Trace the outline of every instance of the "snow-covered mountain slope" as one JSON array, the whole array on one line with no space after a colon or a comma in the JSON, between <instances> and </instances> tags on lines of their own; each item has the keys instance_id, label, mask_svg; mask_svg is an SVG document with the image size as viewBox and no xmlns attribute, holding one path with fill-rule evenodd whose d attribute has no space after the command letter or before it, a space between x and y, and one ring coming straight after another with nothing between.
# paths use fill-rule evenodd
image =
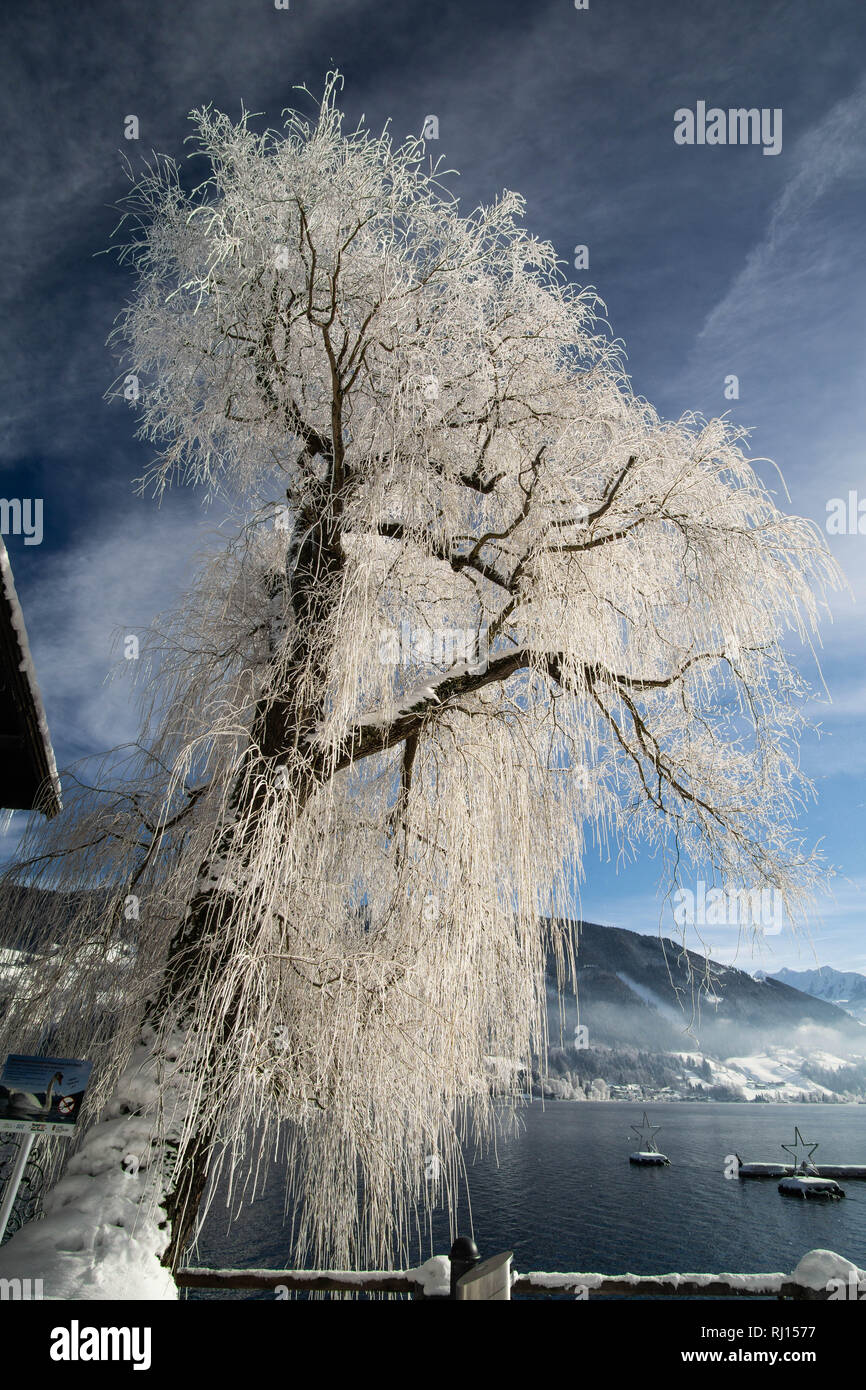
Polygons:
<instances>
[{"instance_id":1,"label":"snow-covered mountain slope","mask_svg":"<svg viewBox=\"0 0 866 1390\"><path fill-rule=\"evenodd\" d=\"M829 1087L804 1074L804 1064L808 1061L814 1062L824 1073L844 1072L846 1060L829 1053L819 1051L806 1058L800 1050L772 1045L760 1054L728 1057L721 1061L704 1057L700 1054L681 1054L684 1079L704 1088L724 1086L741 1099L749 1101L759 1098L782 1101L821 1100L834 1097L836 1093Z\"/></svg>"},{"instance_id":2,"label":"snow-covered mountain slope","mask_svg":"<svg viewBox=\"0 0 866 1390\"><path fill-rule=\"evenodd\" d=\"M783 969L768 977L801 991L812 997L833 1003L861 1022L866 1022L866 976L855 972L842 972L826 965L812 970L798 971Z\"/></svg>"}]
</instances>

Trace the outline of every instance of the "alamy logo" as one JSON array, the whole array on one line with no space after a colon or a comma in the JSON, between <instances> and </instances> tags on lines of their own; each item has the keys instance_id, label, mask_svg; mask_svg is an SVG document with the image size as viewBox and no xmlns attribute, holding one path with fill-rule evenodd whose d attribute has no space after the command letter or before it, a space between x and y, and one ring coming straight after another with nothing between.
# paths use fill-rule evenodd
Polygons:
<instances>
[{"instance_id":1,"label":"alamy logo","mask_svg":"<svg viewBox=\"0 0 866 1390\"><path fill-rule=\"evenodd\" d=\"M681 145L753 145L762 144L764 155L778 155L782 149L782 109L756 108L707 108L706 101L698 100L694 113L690 108L679 108L674 114L674 142Z\"/></svg>"},{"instance_id":2,"label":"alamy logo","mask_svg":"<svg viewBox=\"0 0 866 1390\"><path fill-rule=\"evenodd\" d=\"M866 1300L866 1279L860 1277L862 1271L850 1270L846 1279L838 1278L831 1279L825 1286L830 1300L844 1300L861 1301Z\"/></svg>"},{"instance_id":3,"label":"alamy logo","mask_svg":"<svg viewBox=\"0 0 866 1390\"><path fill-rule=\"evenodd\" d=\"M467 669L472 672L485 670L489 655L486 630L451 628L413 628L407 620L403 619L399 628L380 629L378 655L380 663L387 665L408 665L418 663L452 665L462 660L467 662Z\"/></svg>"},{"instance_id":4,"label":"alamy logo","mask_svg":"<svg viewBox=\"0 0 866 1390\"><path fill-rule=\"evenodd\" d=\"M14 1278L0 1278L0 1301L14 1300L19 1301L42 1300L44 1296L42 1278Z\"/></svg>"},{"instance_id":5,"label":"alamy logo","mask_svg":"<svg viewBox=\"0 0 866 1390\"><path fill-rule=\"evenodd\" d=\"M0 498L0 531L4 535L24 535L24 545L40 545L43 538L43 499Z\"/></svg>"},{"instance_id":6,"label":"alamy logo","mask_svg":"<svg viewBox=\"0 0 866 1390\"><path fill-rule=\"evenodd\" d=\"M59 1326L52 1329L51 1335L50 1358L55 1361L132 1361L134 1370L148 1370L151 1365L151 1329L147 1327L106 1327L80 1326L79 1321L73 1319L68 1327Z\"/></svg>"},{"instance_id":7,"label":"alamy logo","mask_svg":"<svg viewBox=\"0 0 866 1390\"><path fill-rule=\"evenodd\" d=\"M780 893L774 888L738 888L734 886L709 887L702 881L698 881L695 892L686 888L679 888L673 895L673 917L677 926L716 926L754 929L767 935L780 934L785 923L784 905Z\"/></svg>"},{"instance_id":8,"label":"alamy logo","mask_svg":"<svg viewBox=\"0 0 866 1390\"><path fill-rule=\"evenodd\" d=\"M860 498L856 490L848 490L847 499L839 498L830 499L826 505L827 516L826 525L827 533L833 535L866 535L866 497Z\"/></svg>"}]
</instances>

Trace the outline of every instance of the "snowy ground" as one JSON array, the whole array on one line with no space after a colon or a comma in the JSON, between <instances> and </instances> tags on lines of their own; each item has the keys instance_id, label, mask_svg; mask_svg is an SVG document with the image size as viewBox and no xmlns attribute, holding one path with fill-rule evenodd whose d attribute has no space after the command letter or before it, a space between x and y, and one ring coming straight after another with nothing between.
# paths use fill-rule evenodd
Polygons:
<instances>
[{"instance_id":1,"label":"snowy ground","mask_svg":"<svg viewBox=\"0 0 866 1390\"><path fill-rule=\"evenodd\" d=\"M835 1094L824 1086L804 1076L801 1069L806 1059L801 1051L781 1046L773 1046L758 1054L730 1057L722 1061L706 1058L712 1073L712 1082L700 1077L696 1069L705 1060L701 1054L687 1053L676 1054L684 1063L684 1074L687 1080L707 1088L713 1085L724 1085L739 1093L746 1100L753 1100L760 1096L786 1101L797 1101L807 1098L819 1099ZM814 1051L809 1054L809 1060L828 1070L836 1071L846 1065L846 1060L826 1052Z\"/></svg>"},{"instance_id":2,"label":"snowy ground","mask_svg":"<svg viewBox=\"0 0 866 1390\"><path fill-rule=\"evenodd\" d=\"M151 1164L151 1122L146 1113L157 1097L151 1048L142 1044L133 1056L104 1121L90 1129L80 1150L71 1159L62 1178L45 1199L44 1218L28 1223L0 1248L0 1278L42 1279L44 1298L56 1300L145 1299L177 1299L177 1291L169 1272L159 1264L159 1255L166 1245L166 1232L159 1227L163 1213L154 1201L162 1181L158 1163Z\"/></svg>"}]
</instances>

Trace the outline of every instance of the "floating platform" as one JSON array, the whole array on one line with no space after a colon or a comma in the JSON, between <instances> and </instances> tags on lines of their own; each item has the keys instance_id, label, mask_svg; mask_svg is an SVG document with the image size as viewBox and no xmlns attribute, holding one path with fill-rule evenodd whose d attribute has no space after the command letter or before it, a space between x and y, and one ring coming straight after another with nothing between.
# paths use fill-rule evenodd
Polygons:
<instances>
[{"instance_id":1,"label":"floating platform","mask_svg":"<svg viewBox=\"0 0 866 1390\"><path fill-rule=\"evenodd\" d=\"M866 1180L866 1165L814 1164L800 1165L799 1169L794 1165L775 1163L740 1163L738 1173L739 1178L778 1178L796 1176L798 1173L827 1179Z\"/></svg>"},{"instance_id":2,"label":"floating platform","mask_svg":"<svg viewBox=\"0 0 866 1390\"><path fill-rule=\"evenodd\" d=\"M670 1161L667 1156L656 1151L651 1151L637 1151L629 1155L629 1163L642 1166L670 1166Z\"/></svg>"},{"instance_id":3,"label":"floating platform","mask_svg":"<svg viewBox=\"0 0 866 1390\"><path fill-rule=\"evenodd\" d=\"M819 1164L814 1166L815 1173L822 1178L834 1178L850 1180L866 1180L866 1165Z\"/></svg>"},{"instance_id":4,"label":"floating platform","mask_svg":"<svg viewBox=\"0 0 866 1390\"><path fill-rule=\"evenodd\" d=\"M793 1165L787 1165L779 1163L740 1163L738 1169L738 1177L743 1178L782 1178L792 1175L794 1171Z\"/></svg>"},{"instance_id":5,"label":"floating platform","mask_svg":"<svg viewBox=\"0 0 866 1390\"><path fill-rule=\"evenodd\" d=\"M830 1179L800 1173L783 1178L778 1185L778 1190L781 1194L789 1196L798 1196L805 1198L834 1200L845 1197L845 1193L838 1183Z\"/></svg>"}]
</instances>

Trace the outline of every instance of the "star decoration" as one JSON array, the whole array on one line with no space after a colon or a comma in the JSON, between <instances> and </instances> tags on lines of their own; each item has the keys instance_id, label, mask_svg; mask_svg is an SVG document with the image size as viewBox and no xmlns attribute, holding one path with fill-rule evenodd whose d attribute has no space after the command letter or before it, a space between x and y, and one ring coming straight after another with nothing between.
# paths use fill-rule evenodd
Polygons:
<instances>
[{"instance_id":1,"label":"star decoration","mask_svg":"<svg viewBox=\"0 0 866 1390\"><path fill-rule=\"evenodd\" d=\"M630 1128L638 1135L639 1139L643 1136L644 1132L648 1132L647 1142L642 1151L649 1152L655 1151L654 1134L660 1131L661 1126L654 1126L650 1123L646 1112L644 1110L643 1115L643 1121L640 1127L631 1124Z\"/></svg>"},{"instance_id":2,"label":"star decoration","mask_svg":"<svg viewBox=\"0 0 866 1390\"><path fill-rule=\"evenodd\" d=\"M815 1142L810 1144L804 1140L800 1133L799 1128L795 1126L795 1135L793 1145L782 1144L781 1147L793 1157L795 1167L810 1160L812 1155L819 1145ZM798 1158L798 1150L801 1148L808 1151L804 1158Z\"/></svg>"}]
</instances>

